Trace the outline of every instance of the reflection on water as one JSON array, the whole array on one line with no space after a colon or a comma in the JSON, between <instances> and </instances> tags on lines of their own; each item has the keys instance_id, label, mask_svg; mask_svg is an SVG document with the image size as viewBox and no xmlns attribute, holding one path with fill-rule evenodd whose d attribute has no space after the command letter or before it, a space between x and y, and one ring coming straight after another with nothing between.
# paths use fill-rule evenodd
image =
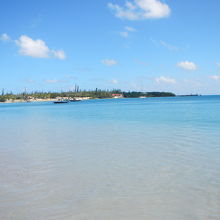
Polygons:
<instances>
[{"instance_id":1,"label":"reflection on water","mask_svg":"<svg viewBox=\"0 0 220 220\"><path fill-rule=\"evenodd\" d=\"M56 106L50 103L0 104L1 133L0 158L0 219L9 220L70 219L81 220L117 220L132 219L171 220L220 219L220 135L220 97L184 97L180 98L146 99L104 100L95 100Z\"/></svg>"}]
</instances>

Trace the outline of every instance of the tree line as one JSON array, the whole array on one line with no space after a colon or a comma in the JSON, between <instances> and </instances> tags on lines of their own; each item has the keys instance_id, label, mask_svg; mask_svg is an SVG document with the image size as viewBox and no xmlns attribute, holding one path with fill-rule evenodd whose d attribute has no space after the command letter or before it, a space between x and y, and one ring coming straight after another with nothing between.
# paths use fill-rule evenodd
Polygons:
<instances>
[{"instance_id":1,"label":"tree line","mask_svg":"<svg viewBox=\"0 0 220 220\"><path fill-rule=\"evenodd\" d=\"M103 98L112 98L112 94L121 94L123 97L128 98L149 97L172 97L176 95L174 93L166 92L146 92L130 91L126 92L119 90L121 89L105 90L98 89L92 90L80 90L77 86L74 91L48 92L42 92L38 91L32 92L26 92L15 94L11 92L10 93L6 93L2 92L0 96L0 102L4 102L7 100L18 100L39 99L54 99L58 97L66 97L70 98L81 97L87 97L95 99L96 98L100 99Z\"/></svg>"}]
</instances>

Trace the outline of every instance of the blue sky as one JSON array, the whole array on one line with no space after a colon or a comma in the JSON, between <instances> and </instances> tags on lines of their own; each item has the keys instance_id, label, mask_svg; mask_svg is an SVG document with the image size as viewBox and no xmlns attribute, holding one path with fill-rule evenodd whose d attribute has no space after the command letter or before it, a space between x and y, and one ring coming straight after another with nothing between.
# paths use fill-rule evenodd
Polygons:
<instances>
[{"instance_id":1,"label":"blue sky","mask_svg":"<svg viewBox=\"0 0 220 220\"><path fill-rule=\"evenodd\" d=\"M220 94L220 31L219 27L220 17L220 0L203 1L199 0L126 0L21 0L17 1L11 0L0 0L0 87L7 91L22 92L26 87L28 91L38 90L42 91L58 91L72 89L76 83L83 89L90 89L99 88L106 89L119 88L123 90L158 91L170 91L179 94L199 93L204 94Z\"/></svg>"}]
</instances>

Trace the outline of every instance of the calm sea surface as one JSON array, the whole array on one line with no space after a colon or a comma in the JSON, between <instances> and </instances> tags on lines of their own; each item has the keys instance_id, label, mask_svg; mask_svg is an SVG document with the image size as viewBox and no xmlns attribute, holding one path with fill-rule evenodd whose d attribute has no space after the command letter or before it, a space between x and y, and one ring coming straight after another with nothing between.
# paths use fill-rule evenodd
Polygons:
<instances>
[{"instance_id":1,"label":"calm sea surface","mask_svg":"<svg viewBox=\"0 0 220 220\"><path fill-rule=\"evenodd\" d=\"M92 100L60 105L49 103L0 104L0 219L5 220L167 220L220 220L220 96L203 96L201 97L187 97L136 99Z\"/></svg>"}]
</instances>

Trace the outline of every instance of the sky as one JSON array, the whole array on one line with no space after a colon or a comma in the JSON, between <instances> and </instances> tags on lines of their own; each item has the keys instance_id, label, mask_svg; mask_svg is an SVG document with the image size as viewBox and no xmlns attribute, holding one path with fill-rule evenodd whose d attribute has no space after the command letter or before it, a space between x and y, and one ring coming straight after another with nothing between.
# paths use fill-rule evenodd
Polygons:
<instances>
[{"instance_id":1,"label":"sky","mask_svg":"<svg viewBox=\"0 0 220 220\"><path fill-rule=\"evenodd\" d=\"M106 0L0 0L0 89L4 88L6 92L38 91L67 91L73 89L76 83L82 89L117 89L137 91L167 91L179 94L220 94L220 0L214 0Z\"/></svg>"}]
</instances>

